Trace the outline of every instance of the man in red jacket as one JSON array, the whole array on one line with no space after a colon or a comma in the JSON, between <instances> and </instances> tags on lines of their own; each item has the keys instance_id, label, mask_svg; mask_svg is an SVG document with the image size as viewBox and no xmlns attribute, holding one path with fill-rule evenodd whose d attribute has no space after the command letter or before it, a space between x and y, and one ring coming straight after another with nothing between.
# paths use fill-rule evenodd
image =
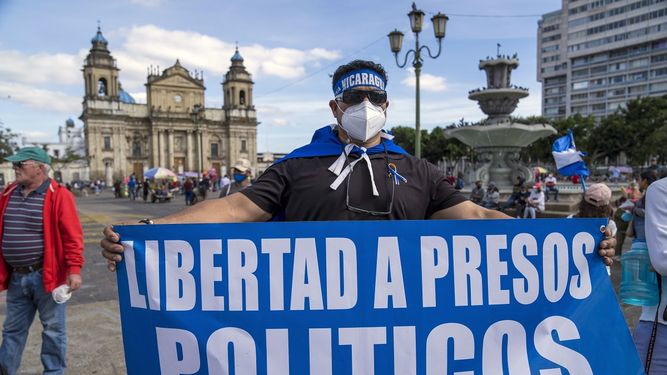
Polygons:
<instances>
[{"instance_id":1,"label":"man in red jacket","mask_svg":"<svg viewBox=\"0 0 667 375\"><path fill-rule=\"evenodd\" d=\"M39 147L26 147L6 159L12 163L16 176L16 181L8 186L0 197L0 211L2 218L0 225L0 290L7 290L6 302L7 308L0 348L0 372L14 375L18 370L30 326L37 311L43 327L41 358L45 374L63 374L65 370L67 341L66 334L65 302L74 291L80 288L82 282L80 271L83 264L83 235L72 193L49 178L48 173L51 160L47 153Z\"/></svg>"}]
</instances>

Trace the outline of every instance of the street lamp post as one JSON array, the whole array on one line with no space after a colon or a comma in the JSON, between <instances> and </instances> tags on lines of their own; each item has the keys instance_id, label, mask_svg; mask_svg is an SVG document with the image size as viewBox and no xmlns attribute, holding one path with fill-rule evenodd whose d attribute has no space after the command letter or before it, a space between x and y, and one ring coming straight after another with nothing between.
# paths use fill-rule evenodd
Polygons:
<instances>
[{"instance_id":1,"label":"street lamp post","mask_svg":"<svg viewBox=\"0 0 667 375\"><path fill-rule=\"evenodd\" d=\"M396 63L400 69L405 67L407 63L409 55L413 53L413 59L412 64L415 70L416 86L415 143L415 156L421 158L421 142L420 119L420 74L423 63L422 54L422 49L426 50L429 56L434 59L440 56L442 40L445 36L446 24L448 20L447 16L441 13L437 14L431 18L435 36L438 42L438 49L437 54L433 55L428 47L424 45L420 46L419 39L419 34L422 30L423 20L425 13L417 8L413 1L412 10L408 14L410 21L411 29L415 36L415 48L406 52L403 64L399 63L398 55L402 47L404 34L396 29L388 34L391 51L395 54Z\"/></svg>"},{"instance_id":2,"label":"street lamp post","mask_svg":"<svg viewBox=\"0 0 667 375\"><path fill-rule=\"evenodd\" d=\"M202 180L201 179L201 174L203 166L203 148L202 131L200 127L200 117L202 110L201 106L198 104L194 105L191 113L191 117L196 129L198 147L198 168L197 172L198 176L198 181Z\"/></svg>"}]
</instances>

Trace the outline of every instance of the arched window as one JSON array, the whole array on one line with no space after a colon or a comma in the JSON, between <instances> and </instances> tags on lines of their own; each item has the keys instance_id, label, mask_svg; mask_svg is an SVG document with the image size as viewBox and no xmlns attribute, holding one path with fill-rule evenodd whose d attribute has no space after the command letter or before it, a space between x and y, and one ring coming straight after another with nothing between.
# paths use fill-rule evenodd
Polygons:
<instances>
[{"instance_id":1,"label":"arched window","mask_svg":"<svg viewBox=\"0 0 667 375\"><path fill-rule=\"evenodd\" d=\"M98 95L101 96L106 96L108 95L107 86L108 88L107 82L105 78L100 78L98 81Z\"/></svg>"},{"instance_id":2,"label":"arched window","mask_svg":"<svg viewBox=\"0 0 667 375\"><path fill-rule=\"evenodd\" d=\"M246 104L246 100L245 91L241 89L239 95L240 105L244 105Z\"/></svg>"}]
</instances>

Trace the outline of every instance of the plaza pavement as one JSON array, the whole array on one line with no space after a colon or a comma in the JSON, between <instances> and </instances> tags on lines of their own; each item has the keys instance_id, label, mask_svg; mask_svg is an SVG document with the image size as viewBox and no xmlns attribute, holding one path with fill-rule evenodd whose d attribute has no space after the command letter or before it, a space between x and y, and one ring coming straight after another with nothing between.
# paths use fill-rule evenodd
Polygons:
<instances>
[{"instance_id":1,"label":"plaza pavement","mask_svg":"<svg viewBox=\"0 0 667 375\"><path fill-rule=\"evenodd\" d=\"M98 196L92 195L77 198L77 205L84 232L85 255L86 263L82 272L83 286L68 303L67 322L69 344L68 349L68 374L126 374L120 327L120 321L115 274L106 270L106 261L101 257L99 244L102 229L106 224L129 220L137 220L147 217L159 217L179 210L185 207L183 196L177 196L174 202L162 203L145 203L139 200L115 199L110 192L104 192ZM41 374L42 368L39 358L41 326L35 317L24 353L19 374ZM640 311L638 307L623 305L623 310L630 329L634 329ZM612 267L612 282L617 291L620 280L620 263L616 261ZM0 321L4 321L5 311L5 292L0 294ZM626 241L624 249L629 248L629 241Z\"/></svg>"}]
</instances>

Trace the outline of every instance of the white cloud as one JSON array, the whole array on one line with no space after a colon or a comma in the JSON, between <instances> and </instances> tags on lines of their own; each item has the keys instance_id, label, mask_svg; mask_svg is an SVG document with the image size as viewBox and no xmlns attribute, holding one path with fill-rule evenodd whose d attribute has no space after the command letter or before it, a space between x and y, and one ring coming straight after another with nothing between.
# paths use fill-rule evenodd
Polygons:
<instances>
[{"instance_id":1,"label":"white cloud","mask_svg":"<svg viewBox=\"0 0 667 375\"><path fill-rule=\"evenodd\" d=\"M273 119L272 124L273 125L277 127L283 127L288 125L289 123L287 119L281 118L275 118L277 119Z\"/></svg>"},{"instance_id":2,"label":"white cloud","mask_svg":"<svg viewBox=\"0 0 667 375\"><path fill-rule=\"evenodd\" d=\"M27 55L21 52L15 51L0 51L0 80L34 84L52 83L55 84L81 84L82 76L80 71L82 63L83 56L60 53L56 54L41 54Z\"/></svg>"},{"instance_id":3,"label":"white cloud","mask_svg":"<svg viewBox=\"0 0 667 375\"><path fill-rule=\"evenodd\" d=\"M476 103L459 96L454 95L452 96L442 96L436 99L421 100L420 107L421 111L420 116L422 127L445 126L458 121L459 119L463 118L467 121L478 121L486 116L479 109ZM415 105L414 98L399 98L393 100L389 109L387 118L389 127L400 125L414 126L415 120Z\"/></svg>"},{"instance_id":4,"label":"white cloud","mask_svg":"<svg viewBox=\"0 0 667 375\"><path fill-rule=\"evenodd\" d=\"M51 142L54 134L41 131L26 131L20 133L24 139L24 143L34 143Z\"/></svg>"},{"instance_id":5,"label":"white cloud","mask_svg":"<svg viewBox=\"0 0 667 375\"><path fill-rule=\"evenodd\" d=\"M148 65L159 66L161 70L174 64L178 58L183 66L193 72L197 70L206 72L205 79L212 76L221 77L231 64L230 59L236 50L234 44L198 32L178 30L167 30L154 25L143 25L121 30L118 34L126 41L114 49L112 40L109 47L121 70L121 81L128 87L135 90L145 83ZM285 79L296 79L305 75L308 65L316 66L323 61L330 61L340 58L340 52L318 48L303 50L284 48L270 48L257 44L247 46L240 46L239 51L244 58L244 64L255 80L262 75L273 76Z\"/></svg>"},{"instance_id":6,"label":"white cloud","mask_svg":"<svg viewBox=\"0 0 667 375\"><path fill-rule=\"evenodd\" d=\"M532 94L527 97L522 99L519 103L516 110L513 114L515 116L527 117L532 116L541 116L541 96L538 94Z\"/></svg>"},{"instance_id":7,"label":"white cloud","mask_svg":"<svg viewBox=\"0 0 667 375\"><path fill-rule=\"evenodd\" d=\"M445 91L447 88L446 79L443 77L433 75L426 73L422 73L420 76L420 88L425 91L438 92ZM411 87L416 87L414 72L412 68L409 75L404 78L401 82L405 85Z\"/></svg>"},{"instance_id":8,"label":"white cloud","mask_svg":"<svg viewBox=\"0 0 667 375\"><path fill-rule=\"evenodd\" d=\"M147 95L145 91L141 92L129 93L135 99L136 103L141 103L145 104L147 101Z\"/></svg>"},{"instance_id":9,"label":"white cloud","mask_svg":"<svg viewBox=\"0 0 667 375\"><path fill-rule=\"evenodd\" d=\"M161 0L131 0L131 3L145 7L155 7L161 4Z\"/></svg>"},{"instance_id":10,"label":"white cloud","mask_svg":"<svg viewBox=\"0 0 667 375\"><path fill-rule=\"evenodd\" d=\"M32 86L17 83L0 81L0 96L10 96L12 100L40 110L49 110L71 114L72 113L79 113L81 110L81 97L69 95L63 92L37 88Z\"/></svg>"},{"instance_id":11,"label":"white cloud","mask_svg":"<svg viewBox=\"0 0 667 375\"><path fill-rule=\"evenodd\" d=\"M235 50L234 44L201 33L184 30L169 30L153 25L143 25L108 32L115 37L109 38L109 48L121 71L119 78L125 89L140 103L146 103L145 87L148 66L154 65L162 70L174 64L177 58L191 72L204 71L209 93L207 97L207 106L222 106L222 99L219 83L231 64L230 60ZM75 54L48 54L44 53L30 54L8 50L0 50L0 96L11 96L11 100L31 107L69 113L81 111L81 96L74 94L74 86L84 86L81 71L84 58L89 52L87 48L83 48ZM302 50L287 48L270 48L257 44L239 47L244 60L244 64L255 80L262 76L273 76L284 79L294 80L305 76L309 67L314 68L340 57L340 52L321 48ZM288 108L287 114L278 114L273 118L267 118L265 123L283 127L281 119L292 118L293 113L304 110L304 103L301 99L296 105L284 102L280 106ZM326 100L311 107L311 111L326 109ZM142 1L145 6L152 1Z\"/></svg>"}]
</instances>

